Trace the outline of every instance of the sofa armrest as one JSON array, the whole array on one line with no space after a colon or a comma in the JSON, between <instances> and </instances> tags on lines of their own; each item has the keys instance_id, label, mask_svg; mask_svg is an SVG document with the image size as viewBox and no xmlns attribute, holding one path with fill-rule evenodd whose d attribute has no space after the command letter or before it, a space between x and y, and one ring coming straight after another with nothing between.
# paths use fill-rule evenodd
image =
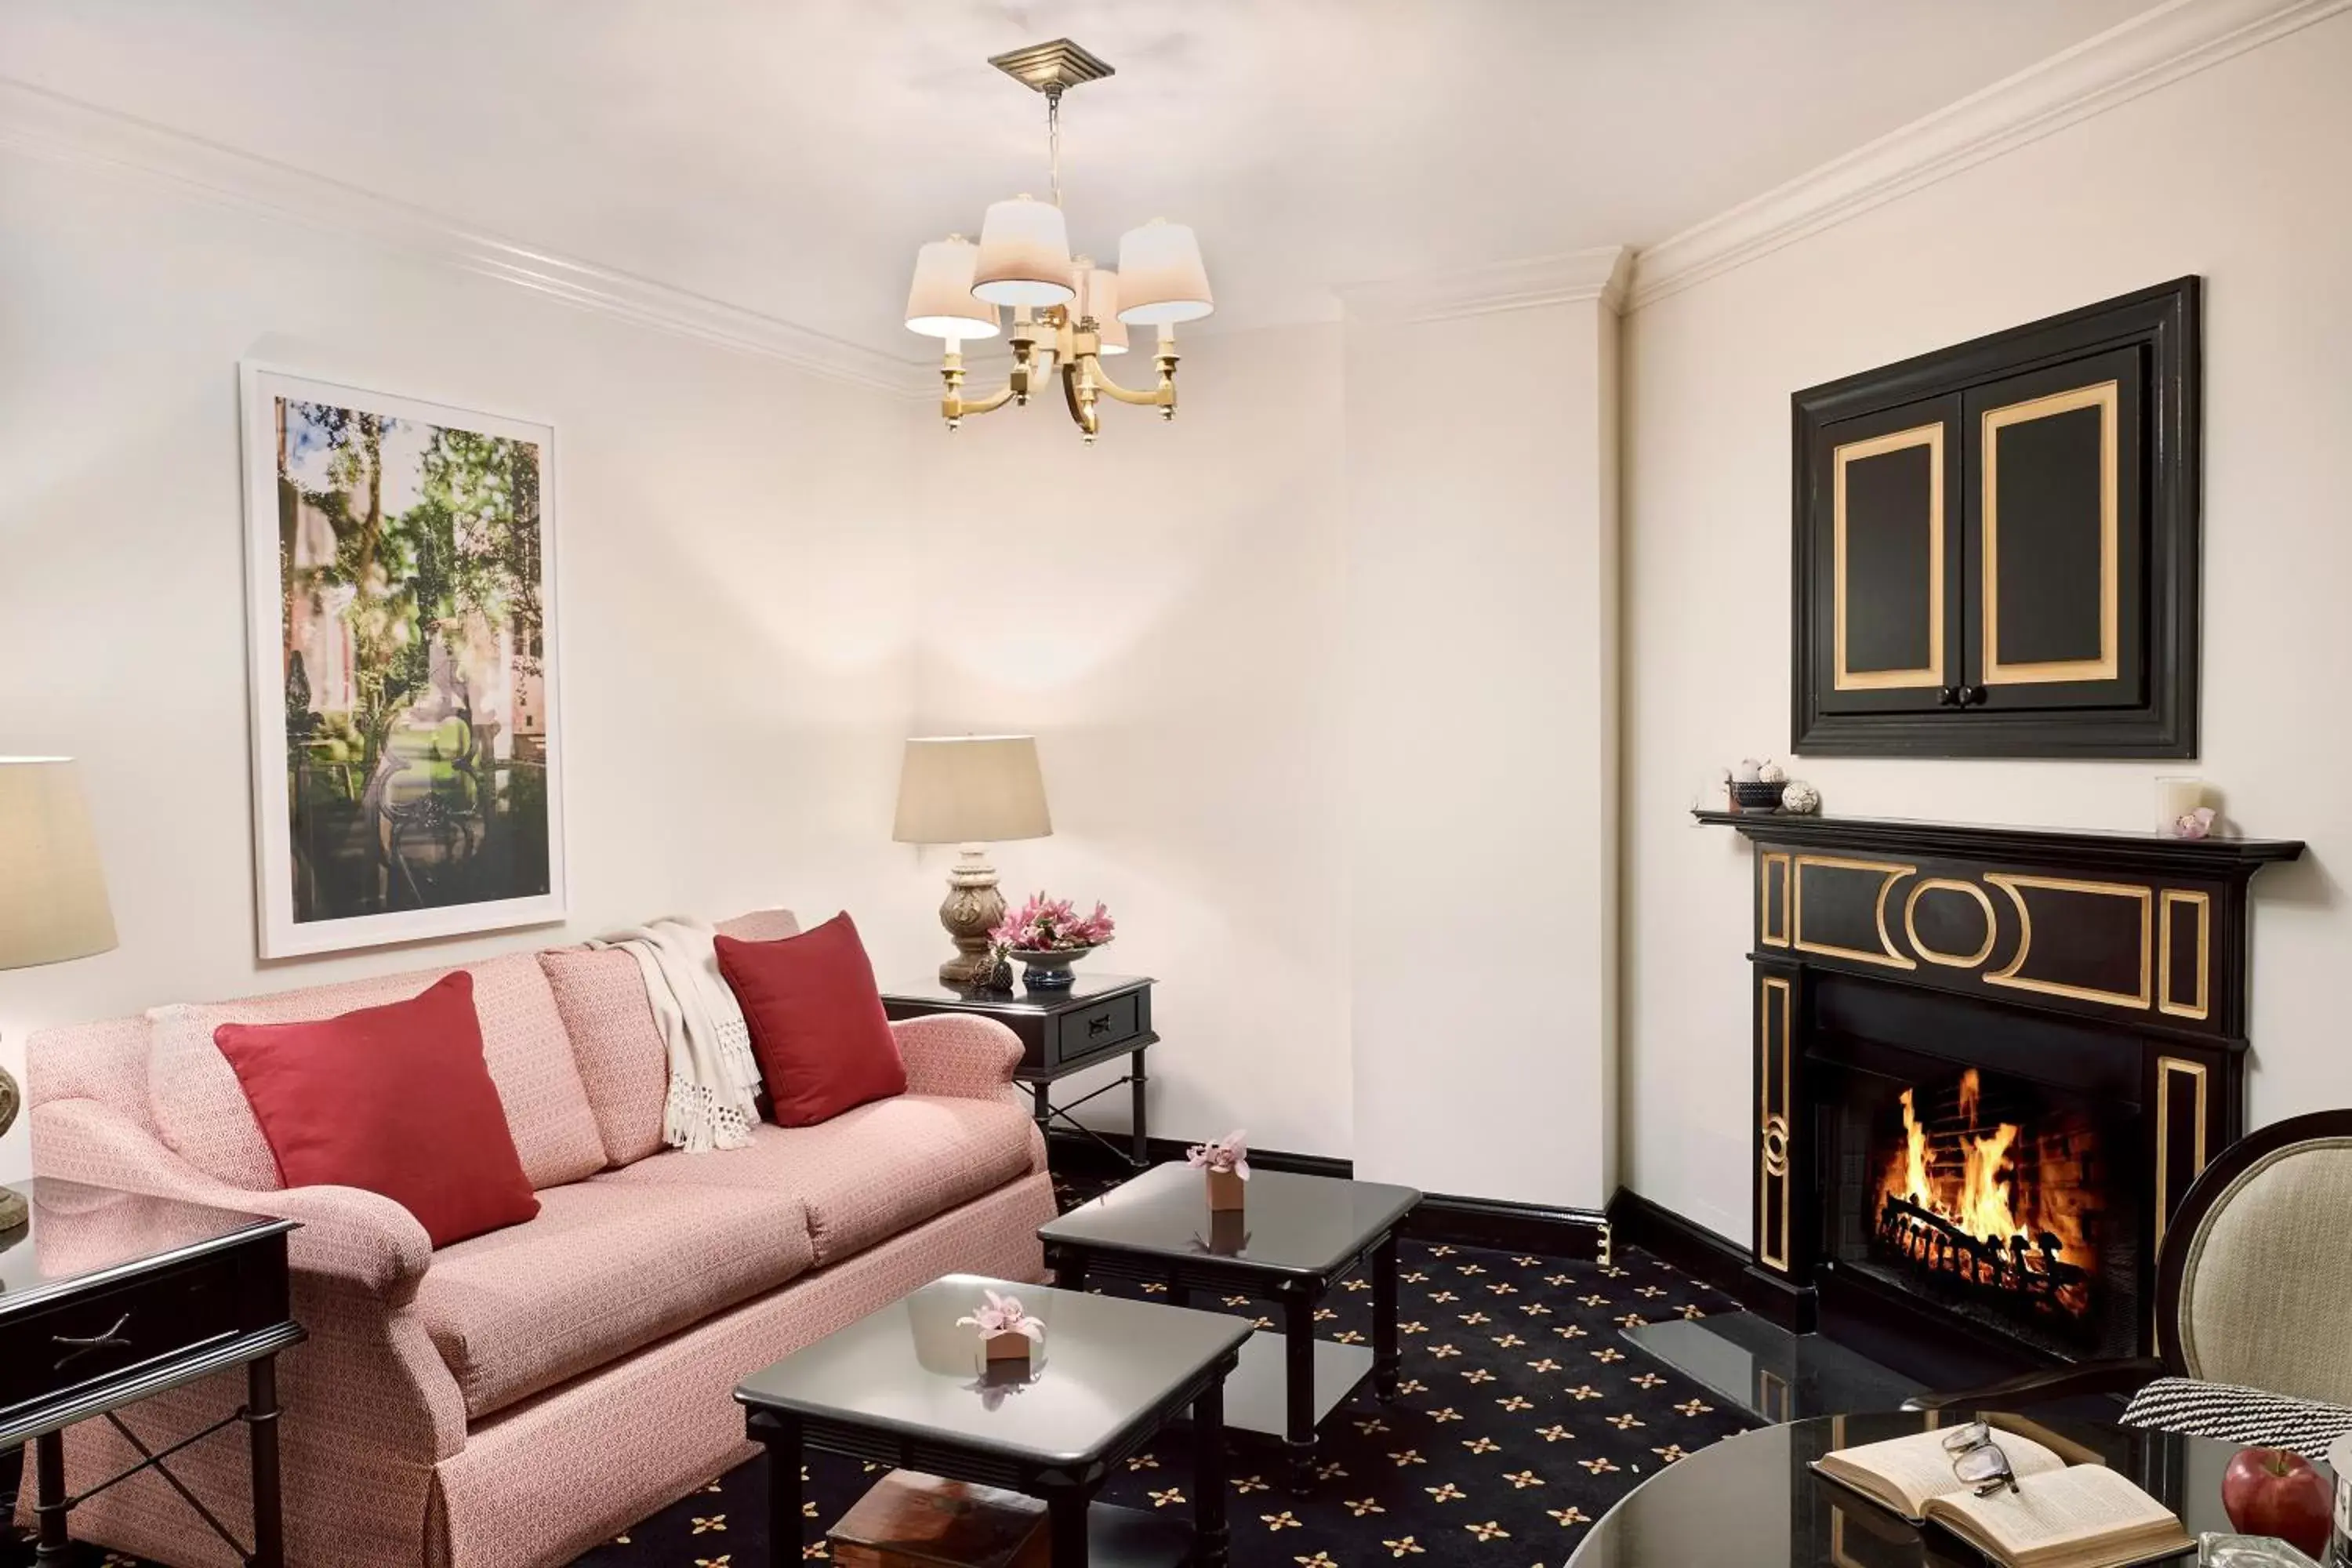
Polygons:
<instances>
[{"instance_id":1,"label":"sofa armrest","mask_svg":"<svg viewBox=\"0 0 2352 1568\"><path fill-rule=\"evenodd\" d=\"M312 1274L396 1306L409 1300L430 1263L431 1244L421 1224L402 1205L378 1194L349 1186L315 1186L271 1191L247 1190L219 1182L189 1164L122 1111L100 1100L69 1099L37 1105L30 1116L37 1173L144 1194L294 1220L301 1226L289 1237L289 1265L299 1274Z\"/></svg>"},{"instance_id":2,"label":"sofa armrest","mask_svg":"<svg viewBox=\"0 0 2352 1568\"><path fill-rule=\"evenodd\" d=\"M1008 1026L993 1019L962 1014L944 1013L896 1021L890 1025L907 1070L908 1093L961 1098L996 1099L1013 1080L1024 1053L1020 1040Z\"/></svg>"}]
</instances>

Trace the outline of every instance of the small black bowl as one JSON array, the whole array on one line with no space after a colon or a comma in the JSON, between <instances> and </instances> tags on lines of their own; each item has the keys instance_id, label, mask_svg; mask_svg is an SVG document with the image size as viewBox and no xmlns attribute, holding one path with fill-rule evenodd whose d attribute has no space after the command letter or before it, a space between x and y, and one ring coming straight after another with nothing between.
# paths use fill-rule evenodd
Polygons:
<instances>
[{"instance_id":1,"label":"small black bowl","mask_svg":"<svg viewBox=\"0 0 2352 1568\"><path fill-rule=\"evenodd\" d=\"M1734 781L1728 784L1733 808L1741 811L1772 810L1779 807L1787 782L1745 782Z\"/></svg>"}]
</instances>

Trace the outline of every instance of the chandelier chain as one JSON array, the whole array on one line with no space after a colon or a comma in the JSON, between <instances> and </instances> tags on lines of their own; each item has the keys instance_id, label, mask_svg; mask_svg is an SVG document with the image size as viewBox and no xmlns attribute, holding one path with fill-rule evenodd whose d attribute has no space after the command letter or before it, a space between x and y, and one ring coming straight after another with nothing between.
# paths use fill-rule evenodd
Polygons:
<instances>
[{"instance_id":1,"label":"chandelier chain","mask_svg":"<svg viewBox=\"0 0 2352 1568\"><path fill-rule=\"evenodd\" d=\"M1058 86L1047 89L1050 174L1052 201L1057 208L1063 205L1059 165L1061 146L1061 132L1059 111L1061 89Z\"/></svg>"}]
</instances>

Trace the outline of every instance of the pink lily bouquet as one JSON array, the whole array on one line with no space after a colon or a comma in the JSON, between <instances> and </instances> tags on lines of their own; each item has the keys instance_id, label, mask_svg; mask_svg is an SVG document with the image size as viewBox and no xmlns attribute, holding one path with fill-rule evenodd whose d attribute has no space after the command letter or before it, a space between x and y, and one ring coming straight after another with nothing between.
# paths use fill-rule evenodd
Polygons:
<instances>
[{"instance_id":1,"label":"pink lily bouquet","mask_svg":"<svg viewBox=\"0 0 2352 1568\"><path fill-rule=\"evenodd\" d=\"M1019 1299L983 1289L984 1303L972 1313L956 1320L957 1326L975 1327L980 1332L988 1362L1029 1360L1032 1345L1042 1343L1045 1331L1042 1321L1027 1315Z\"/></svg>"},{"instance_id":2,"label":"pink lily bouquet","mask_svg":"<svg viewBox=\"0 0 2352 1568\"><path fill-rule=\"evenodd\" d=\"M1187 1152L1188 1163L1204 1170L1210 1210L1213 1213L1243 1210L1246 1182L1250 1176L1244 1131L1237 1130L1222 1138L1193 1145Z\"/></svg>"},{"instance_id":3,"label":"pink lily bouquet","mask_svg":"<svg viewBox=\"0 0 2352 1568\"><path fill-rule=\"evenodd\" d=\"M1032 895L1021 907L1009 913L989 934L992 942L1013 952L1046 952L1092 949L1110 942L1117 927L1105 904L1098 900L1091 915L1079 916L1069 899L1049 900L1042 891Z\"/></svg>"}]
</instances>

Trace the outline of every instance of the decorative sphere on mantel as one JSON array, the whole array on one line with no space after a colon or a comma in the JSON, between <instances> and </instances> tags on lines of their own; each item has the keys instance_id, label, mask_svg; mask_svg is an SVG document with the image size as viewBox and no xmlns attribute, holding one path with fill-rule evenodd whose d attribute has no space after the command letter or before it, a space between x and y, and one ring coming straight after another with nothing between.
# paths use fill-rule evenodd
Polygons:
<instances>
[{"instance_id":1,"label":"decorative sphere on mantel","mask_svg":"<svg viewBox=\"0 0 2352 1568\"><path fill-rule=\"evenodd\" d=\"M1795 814L1811 814L1820 810L1821 797L1816 787L1802 780L1790 780L1781 794L1781 809Z\"/></svg>"}]
</instances>

